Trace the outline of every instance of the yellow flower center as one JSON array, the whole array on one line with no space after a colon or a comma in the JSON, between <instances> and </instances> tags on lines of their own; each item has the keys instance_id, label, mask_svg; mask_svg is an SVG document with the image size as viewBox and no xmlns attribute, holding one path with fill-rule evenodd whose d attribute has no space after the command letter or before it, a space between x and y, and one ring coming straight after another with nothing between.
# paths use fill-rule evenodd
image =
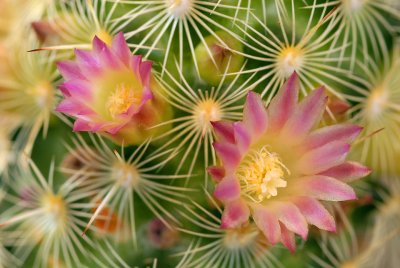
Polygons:
<instances>
[{"instance_id":1,"label":"yellow flower center","mask_svg":"<svg viewBox=\"0 0 400 268\"><path fill-rule=\"evenodd\" d=\"M197 107L195 107L194 112L194 117L197 127L202 130L203 134L211 130L211 122L220 121L222 118L222 113L220 105L215 101L211 99L207 99L197 104Z\"/></svg>"},{"instance_id":2,"label":"yellow flower center","mask_svg":"<svg viewBox=\"0 0 400 268\"><path fill-rule=\"evenodd\" d=\"M124 162L118 162L113 166L112 171L112 178L116 180L118 184L122 186L123 187L130 188L134 188L139 184L140 180L140 175L138 171L134 166Z\"/></svg>"},{"instance_id":3,"label":"yellow flower center","mask_svg":"<svg viewBox=\"0 0 400 268\"><path fill-rule=\"evenodd\" d=\"M193 4L193 0L166 0L167 9L172 16L176 18L182 18L188 15L190 12L192 8Z\"/></svg>"},{"instance_id":4,"label":"yellow flower center","mask_svg":"<svg viewBox=\"0 0 400 268\"><path fill-rule=\"evenodd\" d=\"M259 203L274 196L277 196L278 192L277 188L282 188L288 186L284 176L289 175L289 171L276 154L269 152L266 145L259 150L252 151L244 158L237 171L237 175L240 181L242 193L250 200L254 202Z\"/></svg>"},{"instance_id":5,"label":"yellow flower center","mask_svg":"<svg viewBox=\"0 0 400 268\"><path fill-rule=\"evenodd\" d=\"M291 46L283 49L280 53L277 58L277 66L278 70L281 74L282 77L287 78L295 71L299 71L300 70L302 66L304 61L303 52L300 48Z\"/></svg>"},{"instance_id":6,"label":"yellow flower center","mask_svg":"<svg viewBox=\"0 0 400 268\"><path fill-rule=\"evenodd\" d=\"M125 86L124 84L119 84L116 88L114 92L108 97L106 104L106 106L112 118L114 118L119 115L128 111L128 110L133 104L138 105L140 104L141 98L141 97L133 88Z\"/></svg>"}]
</instances>

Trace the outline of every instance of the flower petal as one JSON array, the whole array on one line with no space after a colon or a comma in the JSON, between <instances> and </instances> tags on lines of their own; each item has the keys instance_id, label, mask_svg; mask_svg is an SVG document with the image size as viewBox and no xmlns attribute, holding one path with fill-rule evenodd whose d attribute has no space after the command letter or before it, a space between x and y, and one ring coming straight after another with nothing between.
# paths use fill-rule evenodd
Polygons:
<instances>
[{"instance_id":1,"label":"flower petal","mask_svg":"<svg viewBox=\"0 0 400 268\"><path fill-rule=\"evenodd\" d=\"M249 91L244 107L243 116L243 122L247 127L252 135L258 136L265 132L267 128L268 122L268 114L260 96L256 92Z\"/></svg>"},{"instance_id":2,"label":"flower petal","mask_svg":"<svg viewBox=\"0 0 400 268\"><path fill-rule=\"evenodd\" d=\"M353 189L348 185L340 181L330 177L319 175L314 175L316 176L304 177L299 179L294 183L293 187L299 191L299 194L307 193L307 196L315 198L320 200L333 201L341 201L352 200L356 199L356 195Z\"/></svg>"},{"instance_id":3,"label":"flower petal","mask_svg":"<svg viewBox=\"0 0 400 268\"><path fill-rule=\"evenodd\" d=\"M57 67L59 71L64 78L65 80L80 79L85 79L85 78L82 74L79 67L75 62L71 61L59 61L61 62L57 62Z\"/></svg>"},{"instance_id":4,"label":"flower petal","mask_svg":"<svg viewBox=\"0 0 400 268\"><path fill-rule=\"evenodd\" d=\"M234 144L235 140L233 129L233 123L231 122L220 121L218 122L211 122L212 125L216 135L217 139L223 140Z\"/></svg>"},{"instance_id":5,"label":"flower petal","mask_svg":"<svg viewBox=\"0 0 400 268\"><path fill-rule=\"evenodd\" d=\"M293 232L298 234L305 240L307 239L308 231L308 225L306 220L299 210L294 204L287 202L276 202L276 209L279 216L279 221L283 223L286 227L288 229Z\"/></svg>"},{"instance_id":6,"label":"flower petal","mask_svg":"<svg viewBox=\"0 0 400 268\"><path fill-rule=\"evenodd\" d=\"M326 170L332 167L343 163L350 149L350 145L346 143L340 142L335 141L310 151L304 154L299 160L297 164L298 172L302 174L308 175L317 174Z\"/></svg>"},{"instance_id":7,"label":"flower petal","mask_svg":"<svg viewBox=\"0 0 400 268\"><path fill-rule=\"evenodd\" d=\"M77 102L73 99L69 98L62 100L58 105L55 111L65 113L72 116L83 116L87 117L92 115L95 113L90 108L81 103Z\"/></svg>"},{"instance_id":8,"label":"flower petal","mask_svg":"<svg viewBox=\"0 0 400 268\"><path fill-rule=\"evenodd\" d=\"M312 224L321 229L328 231L335 232L336 230L335 220L334 219L321 203L314 199L309 197L298 197L294 203L299 209L306 219L308 223Z\"/></svg>"},{"instance_id":9,"label":"flower petal","mask_svg":"<svg viewBox=\"0 0 400 268\"><path fill-rule=\"evenodd\" d=\"M348 124L337 124L339 125L334 125L321 128L311 133L307 138L305 142L305 147L308 149L313 149L334 141L341 141L346 143L350 143L354 141L354 140L359 134L363 128L356 125Z\"/></svg>"},{"instance_id":10,"label":"flower petal","mask_svg":"<svg viewBox=\"0 0 400 268\"><path fill-rule=\"evenodd\" d=\"M214 142L213 146L215 150L223 165L227 171L231 171L235 169L240 162L241 160L241 155L236 145L228 143L216 142Z\"/></svg>"},{"instance_id":11,"label":"flower petal","mask_svg":"<svg viewBox=\"0 0 400 268\"><path fill-rule=\"evenodd\" d=\"M112 45L112 49L113 51L123 63L127 66L129 66L129 61L131 54L131 52L127 44L123 33L121 32L119 32L115 37L113 40Z\"/></svg>"},{"instance_id":12,"label":"flower petal","mask_svg":"<svg viewBox=\"0 0 400 268\"><path fill-rule=\"evenodd\" d=\"M292 115L295 109L298 97L299 85L299 79L297 73L294 72L289 78L283 86L272 100L269 105L268 110L270 125L273 130L278 130L282 128L286 122Z\"/></svg>"},{"instance_id":13,"label":"flower petal","mask_svg":"<svg viewBox=\"0 0 400 268\"><path fill-rule=\"evenodd\" d=\"M102 50L98 52L99 57L102 65L103 65L103 68L110 68L115 69L120 68L121 65L122 67L122 62L117 58L109 47L105 46Z\"/></svg>"},{"instance_id":14,"label":"flower petal","mask_svg":"<svg viewBox=\"0 0 400 268\"><path fill-rule=\"evenodd\" d=\"M291 253L295 253L296 250L296 246L294 233L287 229L284 224L280 224L281 232L281 240L284 245L289 249Z\"/></svg>"},{"instance_id":15,"label":"flower petal","mask_svg":"<svg viewBox=\"0 0 400 268\"><path fill-rule=\"evenodd\" d=\"M234 136L235 140L239 150L242 153L246 152L248 150L251 143L251 137L249 132L246 128L244 124L241 122L236 122L233 124Z\"/></svg>"},{"instance_id":16,"label":"flower petal","mask_svg":"<svg viewBox=\"0 0 400 268\"><path fill-rule=\"evenodd\" d=\"M296 142L304 139L309 132L320 120L325 110L327 98L324 87L312 91L298 106L295 111L286 123L282 131L281 136L288 137L291 142Z\"/></svg>"},{"instance_id":17,"label":"flower petal","mask_svg":"<svg viewBox=\"0 0 400 268\"><path fill-rule=\"evenodd\" d=\"M74 132L85 131L91 131L92 129L89 122L86 121L81 119L77 119L74 123L73 130Z\"/></svg>"},{"instance_id":18,"label":"flower petal","mask_svg":"<svg viewBox=\"0 0 400 268\"><path fill-rule=\"evenodd\" d=\"M152 67L153 63L152 61L144 61L140 63L140 68L139 70L142 83L142 84L146 85L150 84L151 72Z\"/></svg>"},{"instance_id":19,"label":"flower petal","mask_svg":"<svg viewBox=\"0 0 400 268\"><path fill-rule=\"evenodd\" d=\"M93 56L91 52L90 52L77 49L76 48L75 53L77 60L78 65L83 75L87 77L100 75L101 71L101 65L99 60L97 57Z\"/></svg>"},{"instance_id":20,"label":"flower petal","mask_svg":"<svg viewBox=\"0 0 400 268\"><path fill-rule=\"evenodd\" d=\"M225 229L238 227L247 221L250 215L250 212L246 202L240 199L237 200L229 203L225 205L225 208L222 216L221 223L221 228Z\"/></svg>"},{"instance_id":21,"label":"flower petal","mask_svg":"<svg viewBox=\"0 0 400 268\"><path fill-rule=\"evenodd\" d=\"M221 181L225 176L225 169L222 167L212 166L207 168L207 171L217 183Z\"/></svg>"},{"instance_id":22,"label":"flower petal","mask_svg":"<svg viewBox=\"0 0 400 268\"><path fill-rule=\"evenodd\" d=\"M366 176L370 174L371 170L371 169L356 162L348 161L349 162L344 162L344 163L337 166L331 168L319 174L331 177L332 177L344 182L351 182Z\"/></svg>"},{"instance_id":23,"label":"flower petal","mask_svg":"<svg viewBox=\"0 0 400 268\"><path fill-rule=\"evenodd\" d=\"M65 82L60 85L60 89L64 92L68 91L68 95L80 101L90 101L92 97L92 91L89 86L86 82L85 80L72 80Z\"/></svg>"},{"instance_id":24,"label":"flower petal","mask_svg":"<svg viewBox=\"0 0 400 268\"><path fill-rule=\"evenodd\" d=\"M99 37L95 36L93 39L92 43L93 51L97 52L95 53L99 53L102 52L106 47L107 49L107 46Z\"/></svg>"},{"instance_id":25,"label":"flower petal","mask_svg":"<svg viewBox=\"0 0 400 268\"><path fill-rule=\"evenodd\" d=\"M263 206L259 205L258 205L253 208L253 218L257 226L263 233L269 242L274 245L275 244L279 242L281 237L281 231L278 219L274 213L274 212Z\"/></svg>"},{"instance_id":26,"label":"flower petal","mask_svg":"<svg viewBox=\"0 0 400 268\"><path fill-rule=\"evenodd\" d=\"M57 112L65 113L69 115L76 115L80 111L82 104L78 103L75 102L75 101L68 98L69 99L65 99L60 102L55 110Z\"/></svg>"},{"instance_id":27,"label":"flower petal","mask_svg":"<svg viewBox=\"0 0 400 268\"><path fill-rule=\"evenodd\" d=\"M218 183L214 192L214 196L218 199L223 202L228 202L236 199L240 197L240 186L239 182L237 178L233 176L229 176L224 178L223 178L220 183Z\"/></svg>"}]
</instances>

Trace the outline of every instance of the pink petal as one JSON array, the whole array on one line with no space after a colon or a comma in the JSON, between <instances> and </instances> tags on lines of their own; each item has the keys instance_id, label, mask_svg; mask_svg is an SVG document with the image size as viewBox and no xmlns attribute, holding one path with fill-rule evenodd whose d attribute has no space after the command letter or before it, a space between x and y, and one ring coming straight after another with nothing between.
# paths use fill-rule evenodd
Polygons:
<instances>
[{"instance_id":1,"label":"pink petal","mask_svg":"<svg viewBox=\"0 0 400 268\"><path fill-rule=\"evenodd\" d=\"M350 143L354 141L354 140L359 134L363 128L356 125L348 124L339 124L331 126L321 128L311 133L307 138L305 142L305 147L308 149L313 149L334 141L341 141L346 143Z\"/></svg>"},{"instance_id":2,"label":"pink petal","mask_svg":"<svg viewBox=\"0 0 400 268\"><path fill-rule=\"evenodd\" d=\"M222 217L221 222L221 228L225 229L234 228L238 227L247 221L250 215L250 212L248 207L245 201L239 199L233 202L226 204Z\"/></svg>"},{"instance_id":3,"label":"pink petal","mask_svg":"<svg viewBox=\"0 0 400 268\"><path fill-rule=\"evenodd\" d=\"M95 122L90 122L90 131L93 132L104 131L108 132L108 129L114 127L111 125L115 125L112 123L107 122L103 122L93 121Z\"/></svg>"},{"instance_id":4,"label":"pink petal","mask_svg":"<svg viewBox=\"0 0 400 268\"><path fill-rule=\"evenodd\" d=\"M133 70L137 76L140 76L140 65L142 61L142 56L140 55L133 55L130 59L130 65Z\"/></svg>"},{"instance_id":5,"label":"pink petal","mask_svg":"<svg viewBox=\"0 0 400 268\"><path fill-rule=\"evenodd\" d=\"M59 88L62 93L64 97L71 97L71 95L68 89L69 88L66 88L62 83L59 87Z\"/></svg>"},{"instance_id":6,"label":"pink petal","mask_svg":"<svg viewBox=\"0 0 400 268\"><path fill-rule=\"evenodd\" d=\"M123 124L119 124L114 126L107 126L106 131L108 133L112 135L116 135L126 124L122 123Z\"/></svg>"},{"instance_id":7,"label":"pink petal","mask_svg":"<svg viewBox=\"0 0 400 268\"><path fill-rule=\"evenodd\" d=\"M150 84L151 72L153 62L149 61L145 61L141 63L140 68L140 75L142 83L142 84L147 85L149 85Z\"/></svg>"},{"instance_id":8,"label":"pink petal","mask_svg":"<svg viewBox=\"0 0 400 268\"><path fill-rule=\"evenodd\" d=\"M213 146L217 154L223 165L227 171L231 171L235 169L237 167L241 160L241 155L236 145L232 144L219 142L214 142Z\"/></svg>"},{"instance_id":9,"label":"pink petal","mask_svg":"<svg viewBox=\"0 0 400 268\"><path fill-rule=\"evenodd\" d=\"M356 195L353 189L348 185L340 181L330 177L319 175L314 175L316 176L305 177L298 179L293 187L298 190L299 194L306 194L307 196L315 198L320 200L333 201L341 201L352 200L356 199Z\"/></svg>"},{"instance_id":10,"label":"pink petal","mask_svg":"<svg viewBox=\"0 0 400 268\"><path fill-rule=\"evenodd\" d=\"M246 152L249 148L251 143L251 137L249 132L246 128L244 124L241 122L236 122L233 124L234 136L235 140L239 150L242 153Z\"/></svg>"},{"instance_id":11,"label":"pink petal","mask_svg":"<svg viewBox=\"0 0 400 268\"><path fill-rule=\"evenodd\" d=\"M109 47L105 46L100 52L98 52L99 57L103 66L103 68L109 68L116 69L121 67L122 63L116 56Z\"/></svg>"},{"instance_id":12,"label":"pink petal","mask_svg":"<svg viewBox=\"0 0 400 268\"><path fill-rule=\"evenodd\" d=\"M60 84L60 89L62 89L63 93L67 91L70 96L78 100L83 101L90 101L92 98L92 91L90 87L87 82L84 81L86 80L71 80L64 82L61 86Z\"/></svg>"},{"instance_id":13,"label":"pink petal","mask_svg":"<svg viewBox=\"0 0 400 268\"><path fill-rule=\"evenodd\" d=\"M308 231L308 225L306 220L299 210L294 204L287 202L276 202L276 209L279 216L279 221L281 221L286 227L288 229L293 232L298 234L305 240L307 239Z\"/></svg>"},{"instance_id":14,"label":"pink petal","mask_svg":"<svg viewBox=\"0 0 400 268\"><path fill-rule=\"evenodd\" d=\"M337 166L335 166L319 174L322 175L326 175L324 176L332 177L344 182L351 182L355 180L359 179L368 175L371 173L371 169L356 162L355 162L347 161L349 162L344 162L344 163Z\"/></svg>"},{"instance_id":15,"label":"pink petal","mask_svg":"<svg viewBox=\"0 0 400 268\"><path fill-rule=\"evenodd\" d=\"M65 80L80 79L85 79L85 78L82 74L79 67L75 62L71 61L60 61L62 62L57 62L57 67L59 71L64 78Z\"/></svg>"},{"instance_id":16,"label":"pink petal","mask_svg":"<svg viewBox=\"0 0 400 268\"><path fill-rule=\"evenodd\" d=\"M221 121L217 122L211 122L212 125L216 135L217 139L226 141L230 143L234 143L235 141L235 139L233 131L233 124L232 122L228 122Z\"/></svg>"},{"instance_id":17,"label":"pink petal","mask_svg":"<svg viewBox=\"0 0 400 268\"><path fill-rule=\"evenodd\" d=\"M96 52L94 53L99 53L103 51L103 50L108 47L107 46L101 39L96 36L93 39L92 44L93 50Z\"/></svg>"},{"instance_id":18,"label":"pink petal","mask_svg":"<svg viewBox=\"0 0 400 268\"><path fill-rule=\"evenodd\" d=\"M102 68L99 59L96 57L90 52L77 49L76 48L75 53L77 59L77 63L80 69L82 74L87 77L100 75Z\"/></svg>"},{"instance_id":19,"label":"pink petal","mask_svg":"<svg viewBox=\"0 0 400 268\"><path fill-rule=\"evenodd\" d=\"M297 141L304 139L309 132L320 120L325 110L327 99L324 88L320 88L311 92L298 106L295 111L284 126L282 135L289 138L292 142Z\"/></svg>"},{"instance_id":20,"label":"pink petal","mask_svg":"<svg viewBox=\"0 0 400 268\"><path fill-rule=\"evenodd\" d=\"M309 197L300 197L296 199L295 204L299 209L306 219L308 223L312 224L321 229L329 231L334 232L336 231L336 227L334 218L330 214L324 207L321 203L314 199Z\"/></svg>"},{"instance_id":21,"label":"pink petal","mask_svg":"<svg viewBox=\"0 0 400 268\"><path fill-rule=\"evenodd\" d=\"M291 253L295 253L296 250L296 246L294 233L287 229L284 224L280 224L281 232L281 240L284 245L289 249Z\"/></svg>"},{"instance_id":22,"label":"pink petal","mask_svg":"<svg viewBox=\"0 0 400 268\"><path fill-rule=\"evenodd\" d=\"M337 165L342 164L345 160L350 148L349 144L335 141L313 150L309 151L302 156L299 160L297 164L298 171L302 174L308 175L317 174Z\"/></svg>"},{"instance_id":23,"label":"pink petal","mask_svg":"<svg viewBox=\"0 0 400 268\"><path fill-rule=\"evenodd\" d=\"M299 86L299 81L297 73L293 73L286 82L276 95L272 100L268 108L269 118L271 127L275 130L281 129L289 118L290 118L294 111L297 103L298 94Z\"/></svg>"},{"instance_id":24,"label":"pink petal","mask_svg":"<svg viewBox=\"0 0 400 268\"><path fill-rule=\"evenodd\" d=\"M279 242L281 237L281 231L278 219L276 215L270 210L267 208L260 205L258 205L254 207L253 212L253 218L257 226L263 233L269 242L273 245Z\"/></svg>"},{"instance_id":25,"label":"pink petal","mask_svg":"<svg viewBox=\"0 0 400 268\"><path fill-rule=\"evenodd\" d=\"M127 44L124 36L122 32L119 32L115 37L113 40L112 47L113 52L117 55L120 60L127 66L129 66L129 60L132 54Z\"/></svg>"},{"instance_id":26,"label":"pink petal","mask_svg":"<svg viewBox=\"0 0 400 268\"><path fill-rule=\"evenodd\" d=\"M207 172L211 175L215 182L220 182L225 176L225 169L221 167L213 166L207 168Z\"/></svg>"},{"instance_id":27,"label":"pink petal","mask_svg":"<svg viewBox=\"0 0 400 268\"><path fill-rule=\"evenodd\" d=\"M67 99L65 99L60 102L55 110L57 112L65 113L69 115L77 115L80 110L82 105L79 103L77 103L69 98Z\"/></svg>"},{"instance_id":28,"label":"pink petal","mask_svg":"<svg viewBox=\"0 0 400 268\"><path fill-rule=\"evenodd\" d=\"M142 105L149 100L153 99L154 96L152 91L151 90L149 86L144 86L143 93L142 97L141 104Z\"/></svg>"},{"instance_id":29,"label":"pink petal","mask_svg":"<svg viewBox=\"0 0 400 268\"><path fill-rule=\"evenodd\" d=\"M228 202L236 199L240 197L240 184L238 180L235 176L230 176L223 178L220 183L218 183L214 192L214 196L218 199L223 202Z\"/></svg>"},{"instance_id":30,"label":"pink petal","mask_svg":"<svg viewBox=\"0 0 400 268\"><path fill-rule=\"evenodd\" d=\"M91 131L92 129L89 122L85 121L86 120L77 119L74 123L73 130L74 132L87 131Z\"/></svg>"},{"instance_id":31,"label":"pink petal","mask_svg":"<svg viewBox=\"0 0 400 268\"><path fill-rule=\"evenodd\" d=\"M268 114L266 109L260 97L257 93L250 91L247 96L246 102L244 106L243 117L243 122L248 128L250 133L254 135L258 136L265 132L267 128L268 120Z\"/></svg>"}]
</instances>

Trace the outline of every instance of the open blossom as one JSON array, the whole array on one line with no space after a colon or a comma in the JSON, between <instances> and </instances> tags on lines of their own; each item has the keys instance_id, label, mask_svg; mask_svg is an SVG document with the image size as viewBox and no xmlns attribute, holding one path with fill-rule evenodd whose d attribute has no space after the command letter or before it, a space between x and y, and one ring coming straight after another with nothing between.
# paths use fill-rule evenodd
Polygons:
<instances>
[{"instance_id":1,"label":"open blossom","mask_svg":"<svg viewBox=\"0 0 400 268\"><path fill-rule=\"evenodd\" d=\"M149 128L167 119L170 115L170 109L158 95L160 88L159 84L153 79L151 72L153 62L143 61L141 56L132 55L121 32L113 40L110 47L96 36L93 40L92 51L75 50L76 60L59 62L58 68L66 81L60 87L65 99L57 106L57 111L64 113L77 118L74 125L74 131L87 131L96 132L107 135L117 142L127 144L139 144L157 131L164 131L159 129L155 130Z\"/></svg>"},{"instance_id":2,"label":"open blossom","mask_svg":"<svg viewBox=\"0 0 400 268\"><path fill-rule=\"evenodd\" d=\"M346 183L367 175L371 170L357 163L345 161L350 148L350 144L360 133L361 127L349 124L339 124L316 129L325 109L327 99L324 88L316 89L298 103L298 92L299 88L298 75L294 73L270 103L266 110L259 95L249 91L244 109L243 122L216 122L213 127L219 140L213 144L222 166L208 168L211 174L218 183L214 193L215 197L224 203L225 208L222 217L221 228L235 228L247 222L250 216L269 241L274 244L280 241L293 252L295 248L294 233L306 240L308 233L308 223L324 230L332 231L336 229L334 219L319 201L341 201L355 199L356 195L352 188Z\"/></svg>"}]
</instances>

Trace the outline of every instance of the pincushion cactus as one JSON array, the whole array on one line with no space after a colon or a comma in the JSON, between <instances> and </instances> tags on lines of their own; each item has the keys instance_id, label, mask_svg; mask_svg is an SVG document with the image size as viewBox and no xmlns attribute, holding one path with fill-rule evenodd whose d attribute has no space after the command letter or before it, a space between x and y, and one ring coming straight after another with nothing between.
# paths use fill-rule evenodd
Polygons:
<instances>
[{"instance_id":1,"label":"pincushion cactus","mask_svg":"<svg viewBox=\"0 0 400 268\"><path fill-rule=\"evenodd\" d=\"M47 0L5 1L0 4L0 222L0 267L105 267L222 267L396 267L400 260L396 251L400 229L398 225L399 143L399 57L400 10L396 0L212 0Z\"/></svg>"}]
</instances>

